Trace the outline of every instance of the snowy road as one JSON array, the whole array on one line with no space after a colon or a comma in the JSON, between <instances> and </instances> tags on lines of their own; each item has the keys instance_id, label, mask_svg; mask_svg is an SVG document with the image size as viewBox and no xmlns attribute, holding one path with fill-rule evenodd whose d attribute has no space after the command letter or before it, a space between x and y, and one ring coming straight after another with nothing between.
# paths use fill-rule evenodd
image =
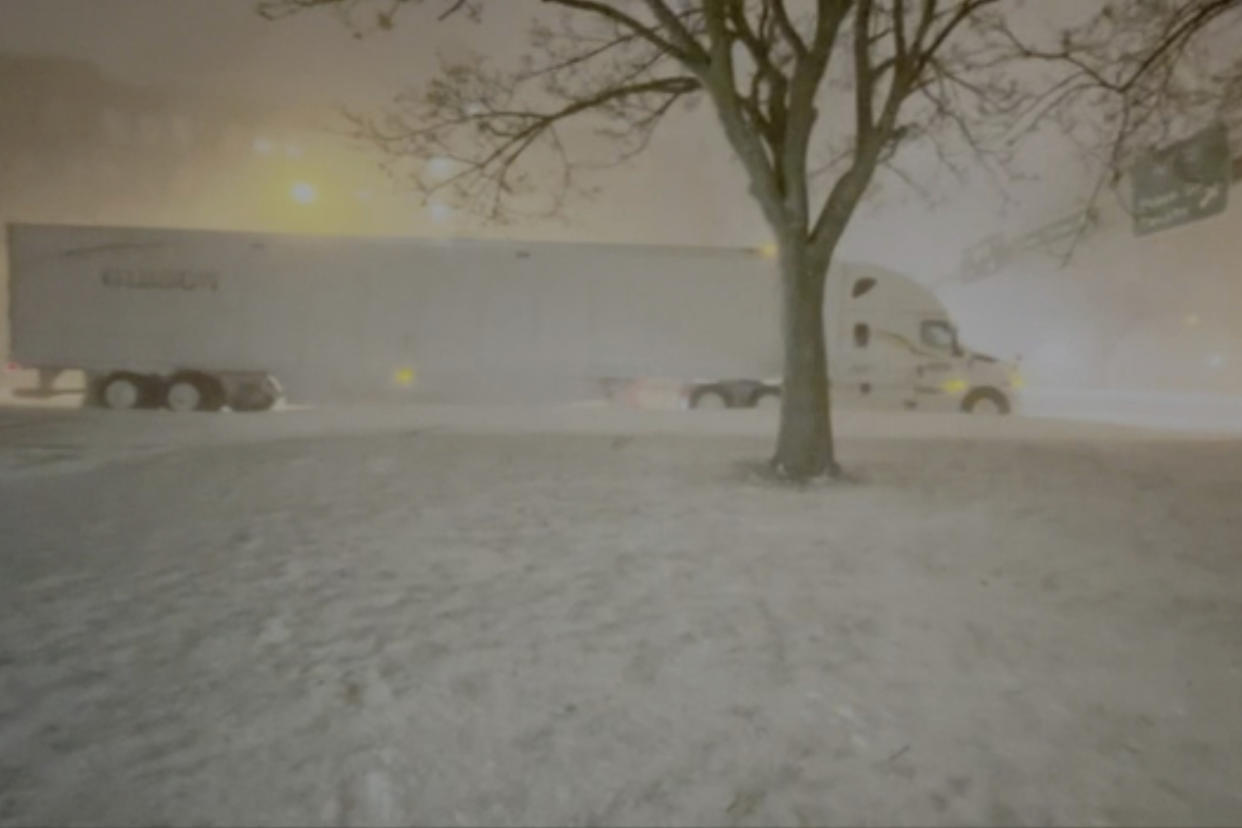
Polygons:
<instances>
[{"instance_id":1,"label":"snowy road","mask_svg":"<svg viewBox=\"0 0 1242 828\"><path fill-rule=\"evenodd\" d=\"M212 417L0 410L0 824L994 824L1239 824L1242 808L1242 442L1056 423L860 413L841 418L842 457L861 483L796 492L774 490L748 477L740 463L765 454L772 419L755 413L701 417L582 408L520 413L503 409L374 409Z\"/></svg>"}]
</instances>

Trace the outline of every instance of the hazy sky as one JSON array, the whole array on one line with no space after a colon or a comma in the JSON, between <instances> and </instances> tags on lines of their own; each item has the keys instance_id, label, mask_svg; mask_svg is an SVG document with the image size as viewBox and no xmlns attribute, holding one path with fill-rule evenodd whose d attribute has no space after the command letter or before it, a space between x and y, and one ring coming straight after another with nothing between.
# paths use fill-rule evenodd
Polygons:
<instances>
[{"instance_id":1,"label":"hazy sky","mask_svg":"<svg viewBox=\"0 0 1242 828\"><path fill-rule=\"evenodd\" d=\"M342 103L384 102L408 83L427 77L435 68L438 56L470 49L495 55L501 61L521 48L524 38L514 36L539 5L531 0L490 3L481 26L456 18L445 24L431 23L427 14L406 14L395 31L357 39L331 14L315 11L272 23L255 15L253 0L0 0L0 50L85 58L123 81L203 87L266 99L295 100L327 109ZM739 169L706 106L693 115L673 117L661 130L648 153L619 172L602 174L603 197L561 221L507 231L482 227L466 230L471 233L511 232L544 237L582 237L600 240L750 246L767 242L771 236L748 196ZM1018 192L1019 202L1002 211L999 193L993 186L963 190L946 175L938 181L950 200L933 211L901 185L888 182L879 200L858 214L843 245L844 254L899 268L926 281L937 281L956 267L962 248L1000 227L1030 228L1070 209L1075 175L1071 164L1053 167L1043 184Z\"/></svg>"},{"instance_id":2,"label":"hazy sky","mask_svg":"<svg viewBox=\"0 0 1242 828\"><path fill-rule=\"evenodd\" d=\"M306 14L276 23L265 22L254 13L252 0L0 0L0 50L47 53L91 59L122 79L137 82L171 82L207 85L229 90L252 89L263 95L294 96L327 102L391 91L401 76L416 73L428 64L441 44L466 27L458 23L433 30L408 24L385 36L356 41L329 13ZM481 33L474 27L468 27L473 37Z\"/></svg>"}]
</instances>

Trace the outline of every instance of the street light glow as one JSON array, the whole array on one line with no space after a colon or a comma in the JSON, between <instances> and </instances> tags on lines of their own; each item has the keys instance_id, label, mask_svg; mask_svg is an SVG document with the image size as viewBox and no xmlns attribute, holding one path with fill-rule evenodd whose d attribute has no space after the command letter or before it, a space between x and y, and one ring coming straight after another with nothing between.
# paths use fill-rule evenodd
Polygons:
<instances>
[{"instance_id":1,"label":"street light glow","mask_svg":"<svg viewBox=\"0 0 1242 828\"><path fill-rule=\"evenodd\" d=\"M438 156L427 160L425 169L428 175L435 181L441 181L449 177L452 173L455 166L455 162L449 158Z\"/></svg>"},{"instance_id":2,"label":"street light glow","mask_svg":"<svg viewBox=\"0 0 1242 828\"><path fill-rule=\"evenodd\" d=\"M314 202L317 198L317 193L313 185L307 182L299 181L294 184L291 189L291 196L297 203L306 205Z\"/></svg>"},{"instance_id":3,"label":"street light glow","mask_svg":"<svg viewBox=\"0 0 1242 828\"><path fill-rule=\"evenodd\" d=\"M451 206L437 202L432 202L428 207L429 214L433 222L440 224L446 223L453 218L455 211Z\"/></svg>"}]
</instances>

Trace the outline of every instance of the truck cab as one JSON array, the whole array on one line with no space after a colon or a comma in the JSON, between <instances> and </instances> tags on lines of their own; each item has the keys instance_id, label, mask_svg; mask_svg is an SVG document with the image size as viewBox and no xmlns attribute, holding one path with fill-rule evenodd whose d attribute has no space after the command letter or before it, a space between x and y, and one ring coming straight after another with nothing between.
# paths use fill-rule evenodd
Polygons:
<instances>
[{"instance_id":1,"label":"truck cab","mask_svg":"<svg viewBox=\"0 0 1242 828\"><path fill-rule=\"evenodd\" d=\"M834 267L827 278L824 322L829 354L829 371L834 403L867 407L941 410L1003 414L1011 412L1021 383L1016 365L966 348L959 341L957 329L947 311L931 290L900 274L877 266L845 263ZM760 407L780 401L781 379L735 379L697 380L687 385L684 396L690 408L729 408Z\"/></svg>"},{"instance_id":2,"label":"truck cab","mask_svg":"<svg viewBox=\"0 0 1242 828\"><path fill-rule=\"evenodd\" d=\"M1004 414L1012 410L1020 384L1016 365L966 348L959 341L957 330L943 305L930 290L900 274L872 266L846 265L829 277L829 307L826 316L830 346L830 372L836 397L890 406Z\"/></svg>"}]
</instances>

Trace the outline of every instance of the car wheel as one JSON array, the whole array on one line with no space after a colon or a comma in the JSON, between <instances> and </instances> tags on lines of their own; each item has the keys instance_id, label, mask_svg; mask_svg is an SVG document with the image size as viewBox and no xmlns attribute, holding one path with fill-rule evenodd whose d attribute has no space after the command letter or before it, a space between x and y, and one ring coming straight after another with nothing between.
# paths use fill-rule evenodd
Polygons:
<instances>
[{"instance_id":1,"label":"car wheel","mask_svg":"<svg viewBox=\"0 0 1242 828\"><path fill-rule=\"evenodd\" d=\"M222 407L224 400L224 393L219 383L210 376L192 373L175 375L168 383L164 395L164 403L167 408L176 412L203 411L216 411Z\"/></svg>"},{"instance_id":2,"label":"car wheel","mask_svg":"<svg viewBox=\"0 0 1242 828\"><path fill-rule=\"evenodd\" d=\"M779 391L771 390L764 390L755 395L752 403L752 407L762 410L775 411L780 409L781 403L781 395Z\"/></svg>"},{"instance_id":3,"label":"car wheel","mask_svg":"<svg viewBox=\"0 0 1242 828\"><path fill-rule=\"evenodd\" d=\"M702 389L694 394L691 401L691 407L695 409L716 410L728 409L730 406L729 401L722 391L715 389Z\"/></svg>"},{"instance_id":4,"label":"car wheel","mask_svg":"<svg viewBox=\"0 0 1242 828\"><path fill-rule=\"evenodd\" d=\"M229 403L230 408L237 412L258 412L267 411L274 407L278 399L277 395L267 388L252 385L248 385L238 389Z\"/></svg>"}]
</instances>

